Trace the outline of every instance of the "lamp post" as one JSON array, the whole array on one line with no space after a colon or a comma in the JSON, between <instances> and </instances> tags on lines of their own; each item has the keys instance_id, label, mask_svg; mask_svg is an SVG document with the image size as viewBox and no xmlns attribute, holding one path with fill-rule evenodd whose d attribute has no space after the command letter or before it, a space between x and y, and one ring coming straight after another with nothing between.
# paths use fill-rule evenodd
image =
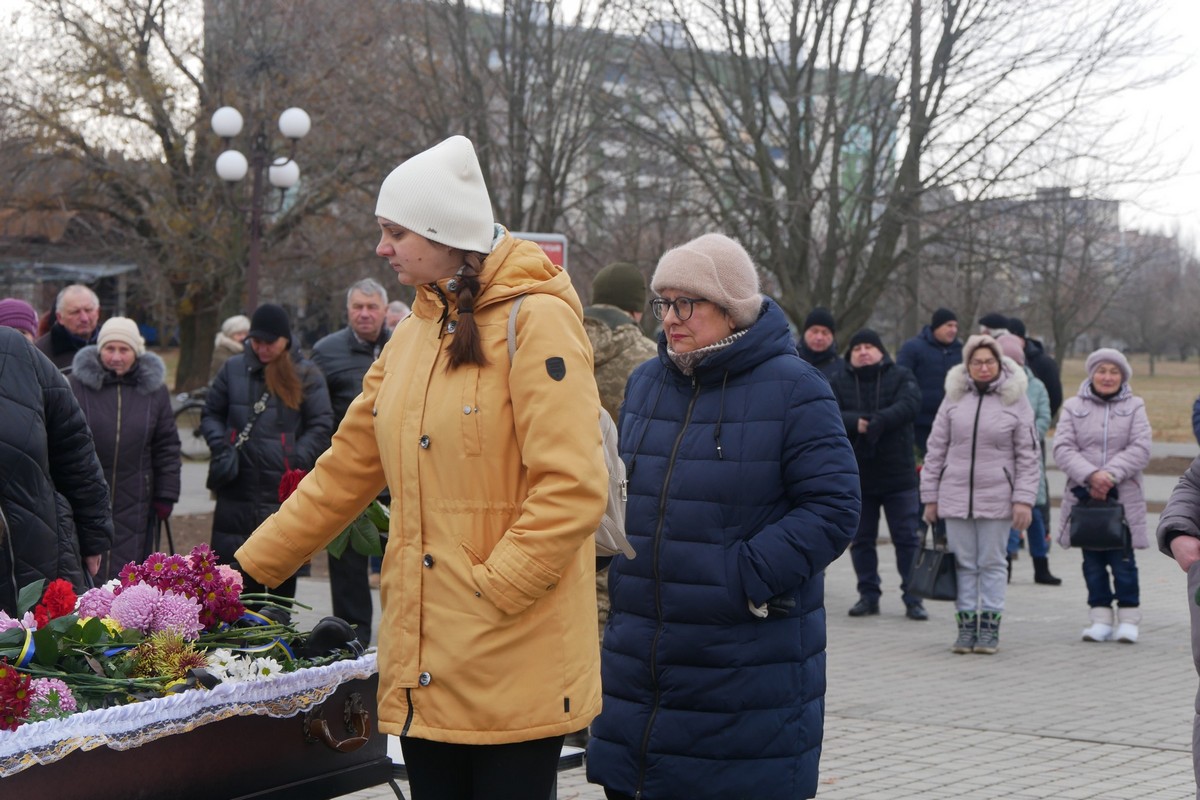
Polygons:
<instances>
[{"instance_id":1,"label":"lamp post","mask_svg":"<svg viewBox=\"0 0 1200 800\"><path fill-rule=\"evenodd\" d=\"M311 129L311 119L305 111L297 107L288 108L280 115L278 125L281 134L290 141L289 155L271 158L269 138L267 134L265 120L261 122L250 144L250 159L229 145L231 140L242 132L244 118L234 107L225 106L216 110L211 119L212 130L224 141L227 149L218 156L215 163L216 172L222 180L230 184L240 181L253 169L250 205L249 258L246 276L248 311L253 311L258 306L258 279L260 264L264 194L263 175L265 170L270 184L280 190L278 207L282 207L284 193L298 182L301 170L293 158L299 141Z\"/></svg>"}]
</instances>

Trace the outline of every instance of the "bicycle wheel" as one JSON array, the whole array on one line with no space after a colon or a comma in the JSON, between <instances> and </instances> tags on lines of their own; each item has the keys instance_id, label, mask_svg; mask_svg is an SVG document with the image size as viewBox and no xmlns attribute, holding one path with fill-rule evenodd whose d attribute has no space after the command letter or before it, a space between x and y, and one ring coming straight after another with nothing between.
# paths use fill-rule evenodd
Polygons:
<instances>
[{"instance_id":1,"label":"bicycle wheel","mask_svg":"<svg viewBox=\"0 0 1200 800\"><path fill-rule=\"evenodd\" d=\"M195 404L186 404L175 412L175 419L181 443L181 452L184 459L191 460L207 460L210 455L209 449L200 429L201 417L203 405Z\"/></svg>"}]
</instances>

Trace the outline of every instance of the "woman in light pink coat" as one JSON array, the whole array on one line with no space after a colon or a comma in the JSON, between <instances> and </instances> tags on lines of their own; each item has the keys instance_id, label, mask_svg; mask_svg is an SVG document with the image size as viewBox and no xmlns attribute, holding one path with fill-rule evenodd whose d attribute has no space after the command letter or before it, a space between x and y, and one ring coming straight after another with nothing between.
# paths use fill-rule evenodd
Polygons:
<instances>
[{"instance_id":1,"label":"woman in light pink coat","mask_svg":"<svg viewBox=\"0 0 1200 800\"><path fill-rule=\"evenodd\" d=\"M1006 548L1010 527L1024 530L1029 526L1040 478L1038 437L1032 408L1026 396L1027 380L1023 369L1004 356L992 336L970 336L963 349L964 363L950 369L945 380L946 394L933 423L921 476L920 492L926 521L945 520L948 542L955 555L958 580L957 611L958 634L952 652L994 654L998 648L999 628L1007 584Z\"/></svg>"},{"instance_id":2,"label":"woman in light pink coat","mask_svg":"<svg viewBox=\"0 0 1200 800\"><path fill-rule=\"evenodd\" d=\"M1068 480L1060 511L1059 544L1070 547L1069 521L1079 493L1100 500L1114 490L1130 529L1133 548L1144 549L1149 546L1142 472L1149 462L1152 431L1142 398L1134 396L1130 387L1131 368L1121 352L1104 347L1092 353L1085 362L1089 377L1081 384L1078 394L1064 401L1054 439L1053 458ZM1132 550L1083 550L1083 573L1088 590L1091 626L1083 631L1083 641L1101 642L1113 639L1126 643L1136 642L1141 618L1137 567ZM1114 634L1113 599L1117 602L1116 629Z\"/></svg>"}]
</instances>

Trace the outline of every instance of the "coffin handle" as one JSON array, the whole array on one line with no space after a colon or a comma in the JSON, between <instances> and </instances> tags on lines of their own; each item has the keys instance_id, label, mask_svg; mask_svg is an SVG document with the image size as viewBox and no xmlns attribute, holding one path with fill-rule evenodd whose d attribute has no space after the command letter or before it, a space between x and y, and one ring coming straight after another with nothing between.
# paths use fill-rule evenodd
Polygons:
<instances>
[{"instance_id":1,"label":"coffin handle","mask_svg":"<svg viewBox=\"0 0 1200 800\"><path fill-rule=\"evenodd\" d=\"M306 740L312 742L321 741L330 748L338 752L347 753L353 752L368 743L371 733L371 723L370 714L364 707L359 693L352 693L346 701L343 719L347 730L355 734L344 739L336 738L325 719L318 715L319 709L311 709L305 716L304 728Z\"/></svg>"}]
</instances>

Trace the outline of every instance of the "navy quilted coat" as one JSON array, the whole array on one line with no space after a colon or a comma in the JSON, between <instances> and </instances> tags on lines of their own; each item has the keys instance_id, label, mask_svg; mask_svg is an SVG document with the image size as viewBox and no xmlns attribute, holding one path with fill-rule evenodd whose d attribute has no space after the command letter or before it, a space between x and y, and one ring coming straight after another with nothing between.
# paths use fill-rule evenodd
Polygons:
<instances>
[{"instance_id":1,"label":"navy quilted coat","mask_svg":"<svg viewBox=\"0 0 1200 800\"><path fill-rule=\"evenodd\" d=\"M858 470L836 403L822 374L799 359L780 307L766 299L760 320L730 346L707 357L689 378L665 356L665 338L659 335L659 358L639 366L630 379L620 420L621 450L630 478L626 528L637 558L615 557L610 568L611 610L604 637L602 657L603 711L590 729L588 780L645 800L721 798L725 800L813 797L816 793L823 724L825 682L823 570L845 550L857 527L860 505ZM795 601L792 610L760 619L749 609L775 598Z\"/></svg>"}]
</instances>

